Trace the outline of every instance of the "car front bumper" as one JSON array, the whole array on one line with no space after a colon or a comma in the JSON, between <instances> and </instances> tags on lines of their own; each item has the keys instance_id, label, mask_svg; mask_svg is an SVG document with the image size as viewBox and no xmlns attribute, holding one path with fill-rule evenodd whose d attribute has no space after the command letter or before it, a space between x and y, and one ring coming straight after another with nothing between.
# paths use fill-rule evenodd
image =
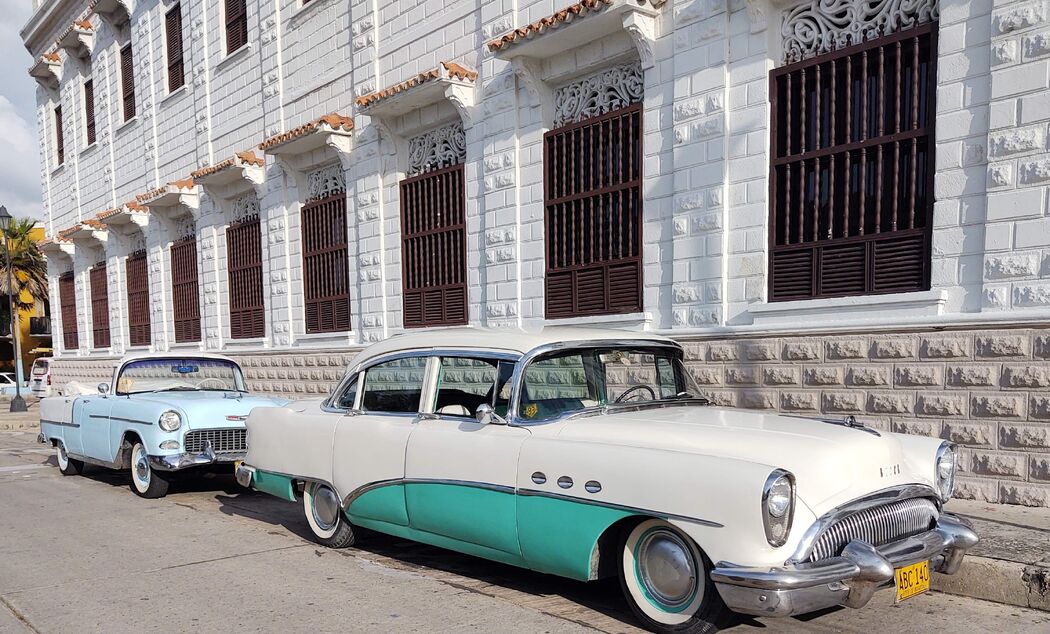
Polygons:
<instances>
[{"instance_id":1,"label":"car front bumper","mask_svg":"<svg viewBox=\"0 0 1050 634\"><path fill-rule=\"evenodd\" d=\"M977 543L978 535L956 516L941 514L935 527L924 533L879 547L857 540L851 541L839 556L819 561L775 567L741 567L721 562L712 571L711 576L720 595L730 609L740 613L764 616L787 616L807 613L839 605L855 608L863 607L878 589L892 585L895 578L895 569L926 560L932 571L949 574L957 572L965 553Z\"/></svg>"},{"instance_id":2,"label":"car front bumper","mask_svg":"<svg viewBox=\"0 0 1050 634\"><path fill-rule=\"evenodd\" d=\"M149 459L151 468L161 471L175 471L189 468L214 464L221 464L232 463L243 459L247 453L242 451L215 453L210 444L206 442L202 453L182 453L156 456L150 454Z\"/></svg>"}]
</instances>

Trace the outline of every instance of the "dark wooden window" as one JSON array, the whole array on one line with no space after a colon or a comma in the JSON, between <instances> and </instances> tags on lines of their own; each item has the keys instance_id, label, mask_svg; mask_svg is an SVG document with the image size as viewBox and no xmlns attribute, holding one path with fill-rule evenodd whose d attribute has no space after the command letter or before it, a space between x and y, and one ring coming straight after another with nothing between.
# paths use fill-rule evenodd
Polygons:
<instances>
[{"instance_id":1,"label":"dark wooden window","mask_svg":"<svg viewBox=\"0 0 1050 634\"><path fill-rule=\"evenodd\" d=\"M65 350L75 350L79 347L78 330L78 321L74 273L70 271L59 276L59 295L63 333L63 345Z\"/></svg>"},{"instance_id":2,"label":"dark wooden window","mask_svg":"<svg viewBox=\"0 0 1050 634\"><path fill-rule=\"evenodd\" d=\"M56 106L54 110L54 122L56 134L56 159L58 165L63 165L65 156L64 149L63 121L62 110L62 106Z\"/></svg>"},{"instance_id":3,"label":"dark wooden window","mask_svg":"<svg viewBox=\"0 0 1050 634\"><path fill-rule=\"evenodd\" d=\"M465 210L464 165L458 164L403 180L400 184L403 277L404 281L403 300L405 327L467 324L467 314Z\"/></svg>"},{"instance_id":4,"label":"dark wooden window","mask_svg":"<svg viewBox=\"0 0 1050 634\"><path fill-rule=\"evenodd\" d=\"M171 256L175 342L195 342L201 340L201 326L198 283L197 248L195 236L191 235L174 242L170 250Z\"/></svg>"},{"instance_id":5,"label":"dark wooden window","mask_svg":"<svg viewBox=\"0 0 1050 634\"><path fill-rule=\"evenodd\" d=\"M346 226L346 195L344 191L326 197L310 201L303 206L301 214L301 232L303 244L303 267L306 333L346 331L350 329L349 273Z\"/></svg>"},{"instance_id":6,"label":"dark wooden window","mask_svg":"<svg viewBox=\"0 0 1050 634\"><path fill-rule=\"evenodd\" d=\"M247 27L246 0L225 0L226 50L228 54L237 50L246 44L248 40L247 35Z\"/></svg>"},{"instance_id":7,"label":"dark wooden window","mask_svg":"<svg viewBox=\"0 0 1050 634\"><path fill-rule=\"evenodd\" d=\"M181 13L181 6L178 2L167 13L165 19L167 58L168 88L170 93L184 86L185 79L182 18Z\"/></svg>"},{"instance_id":8,"label":"dark wooden window","mask_svg":"<svg viewBox=\"0 0 1050 634\"><path fill-rule=\"evenodd\" d=\"M258 215L251 215L229 226L226 230L231 339L263 337L265 333L260 222Z\"/></svg>"},{"instance_id":9,"label":"dark wooden window","mask_svg":"<svg viewBox=\"0 0 1050 634\"><path fill-rule=\"evenodd\" d=\"M109 347L111 342L110 331L110 319L108 297L108 287L106 263L101 261L91 268L89 273L92 316L93 345L96 349Z\"/></svg>"},{"instance_id":10,"label":"dark wooden window","mask_svg":"<svg viewBox=\"0 0 1050 634\"><path fill-rule=\"evenodd\" d=\"M934 138L937 28L934 22L773 70L770 76L771 111L770 226L770 301L917 291L929 288Z\"/></svg>"},{"instance_id":11,"label":"dark wooden window","mask_svg":"<svg viewBox=\"0 0 1050 634\"><path fill-rule=\"evenodd\" d=\"M146 252L140 250L128 256L126 260L126 267L129 334L129 343L133 346L146 346L150 344L151 338L151 326L149 304L149 285Z\"/></svg>"},{"instance_id":12,"label":"dark wooden window","mask_svg":"<svg viewBox=\"0 0 1050 634\"><path fill-rule=\"evenodd\" d=\"M86 141L88 145L95 143L96 139L96 126L93 81L90 79L84 82L84 100L85 122L85 131Z\"/></svg>"},{"instance_id":13,"label":"dark wooden window","mask_svg":"<svg viewBox=\"0 0 1050 634\"><path fill-rule=\"evenodd\" d=\"M633 105L549 131L544 137L545 237L546 259L546 315L552 318L639 312L642 306L642 104Z\"/></svg>"},{"instance_id":14,"label":"dark wooden window","mask_svg":"<svg viewBox=\"0 0 1050 634\"><path fill-rule=\"evenodd\" d=\"M136 114L134 71L133 51L130 43L121 49L121 86L123 118L126 122L133 118Z\"/></svg>"}]
</instances>

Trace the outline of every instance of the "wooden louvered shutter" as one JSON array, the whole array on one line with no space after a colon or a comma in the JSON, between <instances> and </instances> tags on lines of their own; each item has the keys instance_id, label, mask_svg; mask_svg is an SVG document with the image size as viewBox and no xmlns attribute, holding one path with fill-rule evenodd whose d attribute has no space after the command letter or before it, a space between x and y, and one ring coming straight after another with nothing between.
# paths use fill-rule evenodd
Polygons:
<instances>
[{"instance_id":1,"label":"wooden louvered shutter","mask_svg":"<svg viewBox=\"0 0 1050 634\"><path fill-rule=\"evenodd\" d=\"M546 256L546 316L552 318L640 312L642 305L642 104L635 104L552 130L544 135L545 242Z\"/></svg>"},{"instance_id":2,"label":"wooden louvered shutter","mask_svg":"<svg viewBox=\"0 0 1050 634\"><path fill-rule=\"evenodd\" d=\"M63 118L61 106L57 106L54 111L54 121L56 133L56 157L58 165L63 165L65 156L64 149Z\"/></svg>"},{"instance_id":3,"label":"wooden louvered shutter","mask_svg":"<svg viewBox=\"0 0 1050 634\"><path fill-rule=\"evenodd\" d=\"M181 11L181 6L178 2L166 14L165 22L167 54L168 90L172 92L182 87L185 81L184 70L183 35Z\"/></svg>"},{"instance_id":4,"label":"wooden louvered shutter","mask_svg":"<svg viewBox=\"0 0 1050 634\"><path fill-rule=\"evenodd\" d=\"M111 342L110 331L107 270L105 262L99 262L90 269L90 290L91 300L93 344L95 348L108 348Z\"/></svg>"},{"instance_id":5,"label":"wooden louvered shutter","mask_svg":"<svg viewBox=\"0 0 1050 634\"><path fill-rule=\"evenodd\" d=\"M196 239L191 235L174 242L170 249L172 273L175 342L196 342L201 340L201 330Z\"/></svg>"},{"instance_id":6,"label":"wooden louvered shutter","mask_svg":"<svg viewBox=\"0 0 1050 634\"><path fill-rule=\"evenodd\" d=\"M126 288L128 307L129 343L133 346L149 346L151 338L151 326L149 306L149 288L147 260L145 251L138 251L128 256L126 263Z\"/></svg>"},{"instance_id":7,"label":"wooden louvered shutter","mask_svg":"<svg viewBox=\"0 0 1050 634\"><path fill-rule=\"evenodd\" d=\"M79 346L75 283L74 274L70 271L59 276L59 299L63 332L63 345L65 350L76 350Z\"/></svg>"},{"instance_id":8,"label":"wooden louvered shutter","mask_svg":"<svg viewBox=\"0 0 1050 634\"><path fill-rule=\"evenodd\" d=\"M231 53L244 46L247 42L247 27L246 0L225 0L225 17L227 48L227 54Z\"/></svg>"},{"instance_id":9,"label":"wooden louvered shutter","mask_svg":"<svg viewBox=\"0 0 1050 634\"><path fill-rule=\"evenodd\" d=\"M403 299L405 327L467 324L466 251L464 165L458 164L403 180L400 184L403 277L404 281Z\"/></svg>"},{"instance_id":10,"label":"wooden louvered shutter","mask_svg":"<svg viewBox=\"0 0 1050 634\"><path fill-rule=\"evenodd\" d=\"M770 301L781 301L828 297L921 291L930 288L930 241L932 224L937 23L932 22L776 69L770 73L771 121L770 212Z\"/></svg>"},{"instance_id":11,"label":"wooden louvered shutter","mask_svg":"<svg viewBox=\"0 0 1050 634\"><path fill-rule=\"evenodd\" d=\"M121 51L121 76L123 119L127 121L133 118L136 114L134 70L133 52L130 42Z\"/></svg>"},{"instance_id":12,"label":"wooden louvered shutter","mask_svg":"<svg viewBox=\"0 0 1050 634\"><path fill-rule=\"evenodd\" d=\"M84 84L85 133L88 146L96 142L96 133L95 110L93 84L93 80L89 79Z\"/></svg>"},{"instance_id":13,"label":"wooden louvered shutter","mask_svg":"<svg viewBox=\"0 0 1050 634\"><path fill-rule=\"evenodd\" d=\"M306 333L346 331L350 329L349 273L346 226L346 193L342 191L335 194L305 203L301 213L301 224Z\"/></svg>"},{"instance_id":14,"label":"wooden louvered shutter","mask_svg":"<svg viewBox=\"0 0 1050 634\"><path fill-rule=\"evenodd\" d=\"M260 221L258 215L252 215L229 226L226 231L229 293L230 326L231 338L235 339L264 337L265 331L265 322L263 290Z\"/></svg>"}]
</instances>

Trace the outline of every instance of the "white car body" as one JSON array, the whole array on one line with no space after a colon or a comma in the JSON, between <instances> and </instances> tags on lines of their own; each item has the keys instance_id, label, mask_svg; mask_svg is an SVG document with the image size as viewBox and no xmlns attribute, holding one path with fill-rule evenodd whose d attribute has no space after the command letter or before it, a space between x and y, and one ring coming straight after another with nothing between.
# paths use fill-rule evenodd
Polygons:
<instances>
[{"instance_id":1,"label":"white car body","mask_svg":"<svg viewBox=\"0 0 1050 634\"><path fill-rule=\"evenodd\" d=\"M51 396L52 392L52 358L48 357L39 357L34 362L30 374L30 379L29 383L32 394L39 398L43 398Z\"/></svg>"},{"instance_id":2,"label":"white car body","mask_svg":"<svg viewBox=\"0 0 1050 634\"><path fill-rule=\"evenodd\" d=\"M710 573L729 608L755 614L788 615L838 604L861 606L886 579L885 561L895 567L919 556L914 549L870 561L876 547L892 548L941 530L921 552L935 570L953 572L966 549L977 540L971 530L941 512L945 486L936 473L940 454L951 447L938 439L876 431L850 421L826 421L708 406L694 401L608 405L585 403L583 410L545 420L531 420L523 410L521 377L529 363L555 350L633 346L682 352L673 341L648 334L575 328L547 329L537 334L467 329L400 335L366 349L352 362L347 376L329 399L253 411L247 422L250 440L241 482L293 500L295 482L325 483L338 495L343 511L352 524L550 573L586 580L600 577L604 529L626 518L662 517L694 541L715 566ZM516 363L505 424L444 412L435 406L439 358L484 355ZM808 585L798 580L797 565L811 558L821 535L844 514L890 512L900 515L927 513L921 530L893 536L894 544L871 544L855 563L844 551L826 559L835 578ZM362 412L365 389L358 380L352 407L337 408L340 393L375 363L426 357L420 411L398 414ZM776 546L767 536L764 493L772 475L784 472L791 476L795 494L786 539ZM378 491L390 491L385 499L367 500Z\"/></svg>"}]
</instances>

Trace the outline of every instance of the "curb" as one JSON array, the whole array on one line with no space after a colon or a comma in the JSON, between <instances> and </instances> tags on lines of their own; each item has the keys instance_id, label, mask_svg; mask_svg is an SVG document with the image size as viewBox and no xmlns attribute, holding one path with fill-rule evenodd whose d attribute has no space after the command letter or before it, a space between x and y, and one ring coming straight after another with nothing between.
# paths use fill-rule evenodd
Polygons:
<instances>
[{"instance_id":1,"label":"curb","mask_svg":"<svg viewBox=\"0 0 1050 634\"><path fill-rule=\"evenodd\" d=\"M957 573L953 575L934 574L931 583L931 589L948 594L979 599L1026 608L1050 612L1050 561L1030 565L1009 561L971 555L967 555Z\"/></svg>"},{"instance_id":2,"label":"curb","mask_svg":"<svg viewBox=\"0 0 1050 634\"><path fill-rule=\"evenodd\" d=\"M39 425L38 421L30 421L26 422L0 422L0 431L6 431L39 432Z\"/></svg>"}]
</instances>

